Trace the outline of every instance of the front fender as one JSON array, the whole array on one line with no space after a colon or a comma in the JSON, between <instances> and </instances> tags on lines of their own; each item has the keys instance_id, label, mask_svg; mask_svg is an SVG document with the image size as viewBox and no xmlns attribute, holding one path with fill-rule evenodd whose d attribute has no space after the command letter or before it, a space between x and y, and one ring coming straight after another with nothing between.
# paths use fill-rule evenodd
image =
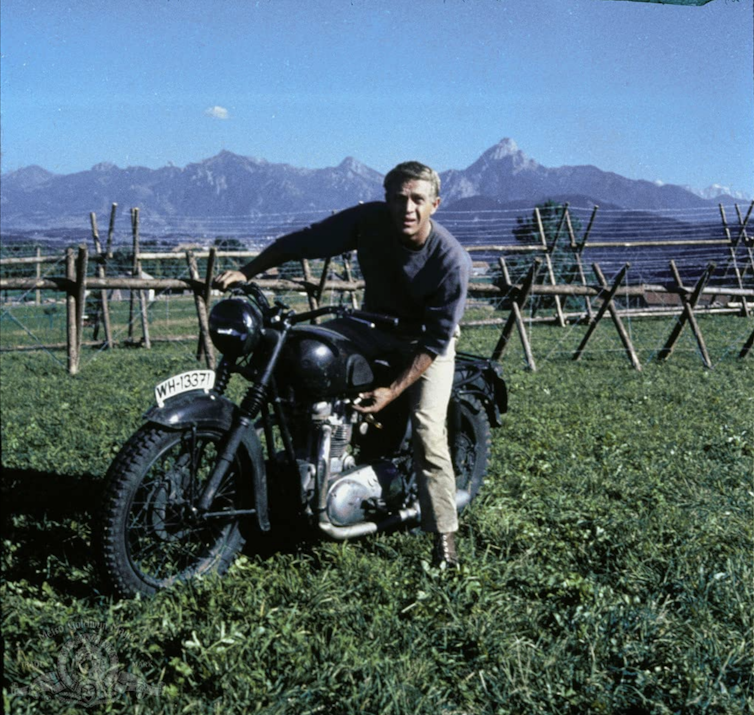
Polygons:
<instances>
[{"instance_id":1,"label":"front fender","mask_svg":"<svg viewBox=\"0 0 754 715\"><path fill-rule=\"evenodd\" d=\"M229 429L233 421L234 413L237 408L228 398L208 393L200 389L183 393L167 400L162 408L156 404L145 413L144 419L149 422L155 423L170 429L179 429L188 424L195 424L199 427L213 427L225 430Z\"/></svg>"},{"instance_id":2,"label":"front fender","mask_svg":"<svg viewBox=\"0 0 754 715\"><path fill-rule=\"evenodd\" d=\"M181 394L166 401L163 407L153 406L144 415L145 420L173 430L181 430L191 425L201 428L213 428L226 433L231 429L238 407L226 397L204 392L202 389ZM268 511L267 480L262 448L258 435L254 429L246 429L242 436L240 448L245 449L252 465L255 510L258 525L261 531L270 531Z\"/></svg>"}]
</instances>

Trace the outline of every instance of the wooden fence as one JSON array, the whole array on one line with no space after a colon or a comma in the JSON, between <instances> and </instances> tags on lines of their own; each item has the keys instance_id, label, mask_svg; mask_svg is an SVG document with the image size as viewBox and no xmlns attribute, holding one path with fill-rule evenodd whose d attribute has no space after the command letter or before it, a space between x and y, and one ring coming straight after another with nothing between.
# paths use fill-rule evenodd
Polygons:
<instances>
[{"instance_id":1,"label":"wooden fence","mask_svg":"<svg viewBox=\"0 0 754 715\"><path fill-rule=\"evenodd\" d=\"M562 326L575 322L587 324L587 330L572 358L578 361L601 320L609 314L631 365L640 371L640 360L622 320L626 318L670 316L676 319L658 358L668 359L686 325L693 331L705 366L713 366L696 317L700 314L734 313L749 318L754 302L754 288L746 285L747 272L754 274L754 257L746 226L754 206L753 201L744 219L739 211L739 225L735 236L728 225L722 204L720 210L727 238L676 242L662 241L662 245L726 245L730 254L724 269L727 276L732 269L736 285L718 287L707 285L716 267L710 263L701 273L693 286L685 284L674 261L669 262L675 285L625 285L628 262L609 282L598 263L591 266L596 281L589 283L582 258L598 207L593 212L583 239L576 240L567 206L554 238L548 242L538 208L535 212L541 240L538 245L492 245L468 247L469 252L497 253L501 278L493 283L471 280L469 296L507 301L508 317L463 322L464 327L501 326L501 333L492 357L500 360L510 343L514 330L518 333L529 369L537 370L525 325L533 321L553 321ZM65 276L41 277L40 265L61 260L58 255L0 259L2 265L35 265L35 277L0 277L0 290L34 291L39 304L41 290L62 291L66 296L66 343L68 372L78 373L83 339L86 292L96 292L104 333L103 347L109 348L115 345L110 318L109 290L129 290L128 342L135 343L134 326L141 323L140 345L151 347L146 290L189 290L193 295L199 334L197 356L212 368L215 358L208 328L211 282L219 257L247 258L256 254L247 251L165 252L142 252L139 245L139 209L131 209L133 243L131 276L107 276L107 265L112 256L112 241L116 204L112 207L106 246L102 246L95 214L90 215L95 252L91 256L86 246L65 250ZM319 307L326 290L348 295L354 307L364 282L354 278L350 256L342 256L342 277L331 277L332 259L325 260L319 276L315 276L308 261L303 260L301 279L258 279L261 288L273 291L304 291L311 308ZM564 228L578 269L578 283L557 284L552 257ZM141 278L143 260L186 261L189 278ZM645 298L649 295L676 296L673 308L617 308L617 298ZM534 254L531 265L520 283L512 283L504 253ZM552 296L555 316L525 317L525 305L537 296ZM588 243L590 248L657 246L657 242ZM579 297L585 302L583 311L566 313L562 298ZM746 358L754 345L754 330L740 349L739 358ZM205 275L200 275L196 259L207 259ZM715 304L722 296L735 299L727 305ZM96 264L93 276L88 275L90 261ZM742 266L737 257L742 248L745 259ZM39 349L63 347L40 344ZM704 295L712 300L700 305Z\"/></svg>"}]
</instances>

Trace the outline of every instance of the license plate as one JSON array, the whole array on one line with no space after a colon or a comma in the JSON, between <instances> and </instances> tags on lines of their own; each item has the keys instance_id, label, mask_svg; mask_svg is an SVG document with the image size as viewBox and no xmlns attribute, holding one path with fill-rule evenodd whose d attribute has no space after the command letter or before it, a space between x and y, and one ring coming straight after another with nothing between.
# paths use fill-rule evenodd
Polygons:
<instances>
[{"instance_id":1,"label":"license plate","mask_svg":"<svg viewBox=\"0 0 754 715\"><path fill-rule=\"evenodd\" d=\"M179 394L193 390L201 389L206 393L214 386L215 378L215 372L211 370L193 370L174 376L159 384L155 388L155 396L157 404L160 408L164 406L165 400L169 399Z\"/></svg>"}]
</instances>

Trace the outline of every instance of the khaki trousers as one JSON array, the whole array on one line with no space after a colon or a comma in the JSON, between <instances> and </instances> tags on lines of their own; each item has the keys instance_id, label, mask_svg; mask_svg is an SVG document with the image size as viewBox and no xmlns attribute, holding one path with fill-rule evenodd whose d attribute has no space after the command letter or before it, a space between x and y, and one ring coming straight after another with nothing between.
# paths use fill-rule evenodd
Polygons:
<instances>
[{"instance_id":1,"label":"khaki trousers","mask_svg":"<svg viewBox=\"0 0 754 715\"><path fill-rule=\"evenodd\" d=\"M407 391L410 401L414 460L418 486L422 529L429 532L442 533L455 532L459 526L455 498L455 477L448 445L446 422L448 405L453 383L455 359L455 346L461 330L457 328L444 355L437 356L430 367ZM365 354L372 358L390 351L400 352L409 359L415 349L416 341L402 339L379 329L370 329L362 323L349 319L337 319L326 322L323 326L337 331L353 340Z\"/></svg>"},{"instance_id":2,"label":"khaki trousers","mask_svg":"<svg viewBox=\"0 0 754 715\"><path fill-rule=\"evenodd\" d=\"M456 336L454 336L445 354L437 356L432 364L410 388L412 431L415 468L418 482L422 529L429 532L444 533L454 532L459 528L455 498L456 489L455 478L448 443L446 424L447 410L452 388L454 373Z\"/></svg>"}]
</instances>

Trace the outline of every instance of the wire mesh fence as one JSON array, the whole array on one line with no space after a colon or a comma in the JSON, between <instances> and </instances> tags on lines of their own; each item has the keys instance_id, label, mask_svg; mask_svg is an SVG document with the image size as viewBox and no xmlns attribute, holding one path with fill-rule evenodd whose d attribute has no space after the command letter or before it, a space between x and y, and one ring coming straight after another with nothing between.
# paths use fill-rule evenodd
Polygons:
<instances>
[{"instance_id":1,"label":"wire mesh fence","mask_svg":"<svg viewBox=\"0 0 754 715\"><path fill-rule=\"evenodd\" d=\"M683 349L705 353L697 316L734 315L745 319L730 322L730 342L715 359L745 356L752 329L754 294L754 257L747 227L752 207L745 213L737 206L730 222L724 208L644 212L547 204L521 209L446 211L436 216L465 245L473 260L472 288L464 323L467 329L502 330L509 324L508 343L517 331L529 367L558 356L572 356L586 339L591 353L635 352L634 366ZM43 350L63 366L71 339L71 310L77 315L81 367L110 347L172 342L191 355L202 356L200 312L220 296L209 291L207 277L226 269L239 267L275 237L325 218L331 212L321 211L203 219L174 216L171 223L151 223L135 210L118 216L114 204L106 241L99 238L96 217L91 215L91 233L15 234L2 244L0 288L2 295L0 350ZM301 310L322 303L360 304L361 277L355 256L342 256L328 261L290 262L264 275L272 296ZM83 268L68 267L61 244L72 239L89 247ZM542 321L561 328L541 351L535 341L533 326ZM522 285L534 264L541 265L523 302ZM663 326L639 327L641 321L664 316ZM704 271L708 273L698 296L692 294ZM668 352L668 332L678 332ZM620 286L612 285L620 273Z\"/></svg>"}]
</instances>

